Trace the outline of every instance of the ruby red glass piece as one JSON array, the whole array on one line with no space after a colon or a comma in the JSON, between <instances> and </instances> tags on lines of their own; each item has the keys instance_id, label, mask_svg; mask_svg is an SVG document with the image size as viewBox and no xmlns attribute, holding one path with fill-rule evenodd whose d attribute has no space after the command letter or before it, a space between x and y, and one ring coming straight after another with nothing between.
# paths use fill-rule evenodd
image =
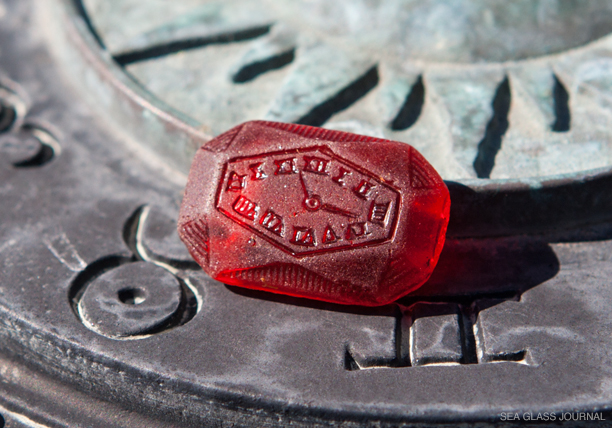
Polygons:
<instances>
[{"instance_id":1,"label":"ruby red glass piece","mask_svg":"<svg viewBox=\"0 0 612 428\"><path fill-rule=\"evenodd\" d=\"M192 165L180 213L178 232L196 261L212 277L227 284L343 304L370 306L387 304L420 287L431 275L443 246L449 217L450 201L448 189L432 166L412 147L404 143L302 125L253 121L238 126L212 140L198 150Z\"/></svg>"}]
</instances>

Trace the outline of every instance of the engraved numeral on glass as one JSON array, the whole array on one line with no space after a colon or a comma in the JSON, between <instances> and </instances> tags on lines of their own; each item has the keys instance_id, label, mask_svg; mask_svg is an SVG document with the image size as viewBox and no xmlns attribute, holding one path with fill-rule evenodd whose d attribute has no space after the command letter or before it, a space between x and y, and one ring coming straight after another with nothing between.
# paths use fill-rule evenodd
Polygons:
<instances>
[{"instance_id":1,"label":"engraved numeral on glass","mask_svg":"<svg viewBox=\"0 0 612 428\"><path fill-rule=\"evenodd\" d=\"M355 194L359 197L363 199L368 199L372 191L376 186L372 184L365 180L361 180L361 181L358 186L356 186L353 190Z\"/></svg>"},{"instance_id":2,"label":"engraved numeral on glass","mask_svg":"<svg viewBox=\"0 0 612 428\"><path fill-rule=\"evenodd\" d=\"M268 210L265 215L261 218L260 223L264 228L277 235L282 237L284 230L284 225L282 217L277 214L271 210Z\"/></svg>"},{"instance_id":3,"label":"engraved numeral on glass","mask_svg":"<svg viewBox=\"0 0 612 428\"><path fill-rule=\"evenodd\" d=\"M314 232L312 228L302 227L295 227L294 225L294 230L292 240L291 238L291 243L302 246L314 246L316 245Z\"/></svg>"},{"instance_id":4,"label":"engraved numeral on glass","mask_svg":"<svg viewBox=\"0 0 612 428\"><path fill-rule=\"evenodd\" d=\"M227 190L230 191L240 191L245 188L246 180L246 175L240 175L235 172L236 171L232 171L229 176Z\"/></svg>"},{"instance_id":5,"label":"engraved numeral on glass","mask_svg":"<svg viewBox=\"0 0 612 428\"><path fill-rule=\"evenodd\" d=\"M332 181L341 186L343 186L346 184L345 181L346 177L352 174L352 172L340 166L338 174L336 176L332 177Z\"/></svg>"},{"instance_id":6,"label":"engraved numeral on glass","mask_svg":"<svg viewBox=\"0 0 612 428\"><path fill-rule=\"evenodd\" d=\"M347 239L351 240L356 239L364 238L370 234L367 223L363 222L359 222L357 223L349 224L347 231Z\"/></svg>"},{"instance_id":7,"label":"engraved numeral on glass","mask_svg":"<svg viewBox=\"0 0 612 428\"><path fill-rule=\"evenodd\" d=\"M287 159L273 160L277 168L274 175L281 175L298 173L296 164L297 160L296 158L285 158Z\"/></svg>"},{"instance_id":8,"label":"engraved numeral on glass","mask_svg":"<svg viewBox=\"0 0 612 428\"><path fill-rule=\"evenodd\" d=\"M304 171L310 172L322 175L330 175L328 170L330 162L329 160L323 158L312 156L304 156L305 165L304 166Z\"/></svg>"},{"instance_id":9,"label":"engraved numeral on glass","mask_svg":"<svg viewBox=\"0 0 612 428\"><path fill-rule=\"evenodd\" d=\"M264 163L262 162L257 162L259 163L250 164L249 167L252 173L251 178L253 180L262 180L267 178L268 177L263 170L263 167Z\"/></svg>"},{"instance_id":10,"label":"engraved numeral on glass","mask_svg":"<svg viewBox=\"0 0 612 428\"><path fill-rule=\"evenodd\" d=\"M390 202L380 203L372 202L371 208L370 210L369 219L371 222L379 224L383 226L385 225L387 220L390 204Z\"/></svg>"},{"instance_id":11,"label":"engraved numeral on glass","mask_svg":"<svg viewBox=\"0 0 612 428\"><path fill-rule=\"evenodd\" d=\"M242 195L237 198L232 207L236 213L250 220L254 220L257 215L259 211L259 206Z\"/></svg>"},{"instance_id":12,"label":"engraved numeral on glass","mask_svg":"<svg viewBox=\"0 0 612 428\"><path fill-rule=\"evenodd\" d=\"M339 239L338 238L336 234L330 225L328 225L325 230L323 235L323 239L322 240L323 244L330 244L335 242Z\"/></svg>"}]
</instances>

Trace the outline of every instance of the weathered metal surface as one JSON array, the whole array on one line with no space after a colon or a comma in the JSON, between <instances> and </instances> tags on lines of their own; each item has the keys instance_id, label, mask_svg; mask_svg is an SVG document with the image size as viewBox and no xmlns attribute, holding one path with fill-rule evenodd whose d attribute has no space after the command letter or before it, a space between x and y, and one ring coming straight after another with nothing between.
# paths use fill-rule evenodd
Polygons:
<instances>
[{"instance_id":1,"label":"weathered metal surface","mask_svg":"<svg viewBox=\"0 0 612 428\"><path fill-rule=\"evenodd\" d=\"M116 85L116 75L104 68L100 51L71 50L47 32L49 26L74 32L71 22L38 13L60 3L13 0L0 2L0 86L10 94L1 100L15 107L18 119L8 131L13 142L25 143L24 157L32 160L27 123L36 125L35 144L51 148L51 154L25 167L8 162L0 163L0 411L9 426L216 426L394 426L502 426L500 412L604 411L603 417L612 420L610 291L612 227L606 220L607 198L604 172L590 180L549 183L552 192L569 185L578 201L555 194L549 198L566 213L563 221L549 220L561 230L542 234L547 217L522 217L522 226L498 231L531 232L510 238L449 239L432 278L417 294L378 310L336 306L239 290L210 280L185 257L170 234L183 187L124 136L128 130L145 129L147 121L133 123L133 106L151 113L157 124L139 137L187 141L185 125L160 113L159 107L144 105L137 91ZM160 268L179 279L190 306L181 319L159 332L129 340L119 340L96 333L82 323L74 304L99 275L137 262ZM515 208L505 183L491 182L490 188L463 181L467 194L482 192L492 203L455 193L453 203L476 206L484 229L509 220L499 213L533 209L525 197L538 186L516 190ZM460 337L461 357L447 340L414 341L410 335L426 323L443 326L449 337ZM469 230L478 235L479 220L457 215L456 231ZM100 85L89 99L74 87L88 78ZM443 305L459 313L450 322L450 311L417 313L416 307ZM107 108L125 115L123 128L102 112ZM62 51L77 61L68 65L50 54ZM428 364L417 366L414 355L428 355ZM410 88L418 82L415 76L397 85ZM571 229L586 220L597 223L584 229ZM454 349L452 365L445 350Z\"/></svg>"},{"instance_id":2,"label":"weathered metal surface","mask_svg":"<svg viewBox=\"0 0 612 428\"><path fill-rule=\"evenodd\" d=\"M595 223L612 217L606 190L610 171L606 73L606 54L612 39L603 35L610 19L607 2L576 3L514 4L482 3L483 17L508 12L511 22L519 11L529 14L536 10L543 21L533 31L540 35L526 59L518 61L453 63L411 58L409 51L390 58L386 50L366 55L355 47L370 43L359 37L339 44L329 33L317 30L309 17L299 25L285 25L283 19L291 20L285 6L262 8L248 1L234 18L227 8L238 4L199 3L195 0L177 5L122 2L112 8L90 1L80 10L69 0L59 9L46 4L44 14L54 17L53 45L71 72L84 74L85 97L104 107L103 115L109 115L134 139L157 154L179 175L187 171L195 148L213 136L244 120L263 117L308 123L407 142L419 149L444 177L460 183L459 187L450 182L453 212L448 236L461 237L496 236L547 231ZM383 11L414 7L400 2L391 6L355 6L355 21ZM148 48L129 51L136 55L127 61L119 42L136 41L141 44L153 36ZM560 29L574 35L557 47L562 51L549 55L555 48L547 41ZM85 23L89 22L102 41L108 38L110 51L101 50ZM430 2L417 12L423 17L436 16L436 2ZM582 209L572 210L564 201L579 196ZM216 35L193 35L207 28L205 23L211 23ZM508 37L523 37L495 19L493 23L509 30ZM441 40L452 40L452 31L438 34ZM465 39L465 49L472 49L478 41ZM583 23L597 23L588 36ZM271 27L263 17L280 16ZM580 41L589 43L576 49L564 50ZM577 23L571 9L580 10L581 21ZM393 32L376 25L372 31ZM435 33L436 19L428 24ZM315 15L325 12L314 7Z\"/></svg>"},{"instance_id":3,"label":"weathered metal surface","mask_svg":"<svg viewBox=\"0 0 612 428\"><path fill-rule=\"evenodd\" d=\"M492 155L495 165L484 177L507 179L573 173L611 164L607 98L608 54L612 41L607 35L612 29L612 8L608 2L522 1L509 3L495 0L449 2L435 1L348 2L302 1L193 1L170 4L123 0L110 5L100 0L85 0L88 16L112 55L125 65L125 70L155 96L197 121L214 136L246 120L265 119L319 125L407 142L423 152L445 178L453 180L480 177L473 164L491 118L496 113L492 106L496 91L507 75L509 82L508 109L503 115L510 122L500 150ZM393 121L408 98L417 75L423 76L424 98L411 101L421 103L421 117L411 126ZM235 81L236 72L258 63L263 68L248 81ZM345 105L335 97L349 86L357 97ZM329 117L308 115L326 103L331 111ZM374 67L378 78L365 81L361 79ZM283 62L280 55L295 52Z\"/></svg>"},{"instance_id":4,"label":"weathered metal surface","mask_svg":"<svg viewBox=\"0 0 612 428\"><path fill-rule=\"evenodd\" d=\"M464 359L461 336L460 311L457 304L424 304L420 303L411 308L410 313L414 320L411 327L409 342L411 346L411 365L418 366L429 364L461 363Z\"/></svg>"},{"instance_id":5,"label":"weathered metal surface","mask_svg":"<svg viewBox=\"0 0 612 428\"><path fill-rule=\"evenodd\" d=\"M87 287L78 305L77 310L85 325L100 334L112 337L125 337L146 334L161 328L164 324L169 322L179 309L182 298L180 283L172 274L162 268L150 263L138 262L119 266L97 277Z\"/></svg>"}]
</instances>

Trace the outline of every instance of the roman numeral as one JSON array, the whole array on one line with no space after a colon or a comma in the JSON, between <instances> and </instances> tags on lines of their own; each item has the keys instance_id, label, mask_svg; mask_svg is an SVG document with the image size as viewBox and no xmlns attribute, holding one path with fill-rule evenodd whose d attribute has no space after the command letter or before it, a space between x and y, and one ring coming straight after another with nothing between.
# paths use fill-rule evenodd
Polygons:
<instances>
[{"instance_id":1,"label":"roman numeral","mask_svg":"<svg viewBox=\"0 0 612 428\"><path fill-rule=\"evenodd\" d=\"M312 228L298 227L294 227L294 231L293 236L290 242L297 245L304 246L314 246L316 245L314 232Z\"/></svg>"},{"instance_id":2,"label":"roman numeral","mask_svg":"<svg viewBox=\"0 0 612 428\"><path fill-rule=\"evenodd\" d=\"M284 225L282 217L275 213L271 210L268 210L265 215L261 218L260 224L271 232L277 235L283 237Z\"/></svg>"},{"instance_id":3,"label":"roman numeral","mask_svg":"<svg viewBox=\"0 0 612 428\"><path fill-rule=\"evenodd\" d=\"M232 206L235 212L244 217L250 220L254 220L257 215L259 211L259 206L245 197L241 195L236 200Z\"/></svg>"},{"instance_id":4,"label":"roman numeral","mask_svg":"<svg viewBox=\"0 0 612 428\"><path fill-rule=\"evenodd\" d=\"M369 220L374 223L377 223L384 226L386 222L389 209L390 205L390 202L384 203L380 203L372 202L370 211Z\"/></svg>"},{"instance_id":5,"label":"roman numeral","mask_svg":"<svg viewBox=\"0 0 612 428\"><path fill-rule=\"evenodd\" d=\"M322 175L329 175L328 169L330 161L326 159L312 156L304 156L305 165L304 166L304 171L310 172Z\"/></svg>"},{"instance_id":6,"label":"roman numeral","mask_svg":"<svg viewBox=\"0 0 612 428\"><path fill-rule=\"evenodd\" d=\"M275 171L275 175L282 175L298 173L296 165L297 158L288 158L286 159L274 160L277 170Z\"/></svg>"},{"instance_id":7,"label":"roman numeral","mask_svg":"<svg viewBox=\"0 0 612 428\"><path fill-rule=\"evenodd\" d=\"M339 171L337 176L332 177L332 181L341 186L343 186L346 184L345 181L346 177L352 174L352 172L340 166Z\"/></svg>"},{"instance_id":8,"label":"roman numeral","mask_svg":"<svg viewBox=\"0 0 612 428\"><path fill-rule=\"evenodd\" d=\"M230 191L238 191L242 190L245 186L246 182L246 175L240 175L238 174L234 171L232 171L229 176L227 190Z\"/></svg>"},{"instance_id":9,"label":"roman numeral","mask_svg":"<svg viewBox=\"0 0 612 428\"><path fill-rule=\"evenodd\" d=\"M347 231L347 239L351 240L363 238L370 234L368 228L367 223L363 222L359 222L357 223L349 224Z\"/></svg>"},{"instance_id":10,"label":"roman numeral","mask_svg":"<svg viewBox=\"0 0 612 428\"><path fill-rule=\"evenodd\" d=\"M325 230L323 235L323 239L322 240L323 244L330 244L335 242L339 239L335 233L330 225L328 225Z\"/></svg>"},{"instance_id":11,"label":"roman numeral","mask_svg":"<svg viewBox=\"0 0 612 428\"><path fill-rule=\"evenodd\" d=\"M355 194L359 197L363 199L368 199L372 191L376 186L372 184L365 180L361 180L361 181L358 186L356 186L353 190Z\"/></svg>"},{"instance_id":12,"label":"roman numeral","mask_svg":"<svg viewBox=\"0 0 612 428\"><path fill-rule=\"evenodd\" d=\"M264 164L263 162L260 162L249 165L249 169L250 169L252 173L251 178L253 180L262 180L268 177L263 170L263 166Z\"/></svg>"}]
</instances>

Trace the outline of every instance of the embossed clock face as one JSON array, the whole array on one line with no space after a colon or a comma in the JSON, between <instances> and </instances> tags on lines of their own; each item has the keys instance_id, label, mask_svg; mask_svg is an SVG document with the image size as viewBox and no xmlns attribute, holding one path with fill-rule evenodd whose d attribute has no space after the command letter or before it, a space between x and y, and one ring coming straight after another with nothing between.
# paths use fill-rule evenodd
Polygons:
<instances>
[{"instance_id":1,"label":"embossed clock face","mask_svg":"<svg viewBox=\"0 0 612 428\"><path fill-rule=\"evenodd\" d=\"M217 209L228 217L273 245L293 255L298 256L378 244L390 239L395 229L400 196L398 191L370 172L334 154L324 146L297 150L266 153L258 156L237 158L227 162L218 189Z\"/></svg>"}]
</instances>

